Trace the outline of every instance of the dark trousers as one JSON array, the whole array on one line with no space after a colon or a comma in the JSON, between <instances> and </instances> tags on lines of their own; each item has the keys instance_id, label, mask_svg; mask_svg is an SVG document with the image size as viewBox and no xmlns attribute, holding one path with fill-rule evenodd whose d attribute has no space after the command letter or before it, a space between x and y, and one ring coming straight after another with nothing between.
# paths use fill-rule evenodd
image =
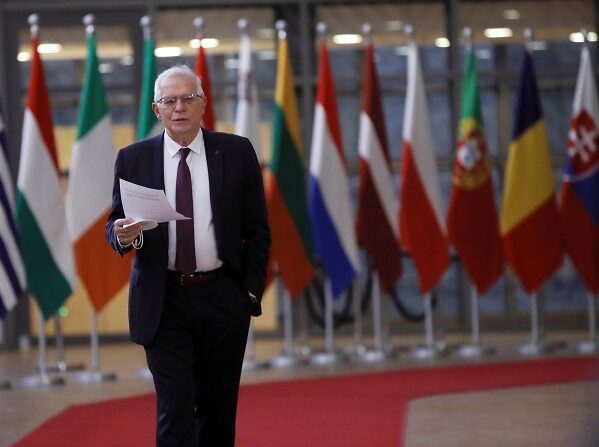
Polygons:
<instances>
[{"instance_id":1,"label":"dark trousers","mask_svg":"<svg viewBox=\"0 0 599 447\"><path fill-rule=\"evenodd\" d=\"M153 377L157 398L157 447L234 447L237 402L240 378L249 325L251 303L246 291L242 290L238 280L224 270L207 284L183 287L169 283L159 329L154 340L145 348L148 365Z\"/></svg>"}]
</instances>

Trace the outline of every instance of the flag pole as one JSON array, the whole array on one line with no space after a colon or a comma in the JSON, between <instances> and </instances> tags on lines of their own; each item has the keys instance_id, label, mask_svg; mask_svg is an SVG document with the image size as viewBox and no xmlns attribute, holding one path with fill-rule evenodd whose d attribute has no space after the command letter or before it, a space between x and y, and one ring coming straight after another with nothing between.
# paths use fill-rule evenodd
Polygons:
<instances>
[{"instance_id":1,"label":"flag pole","mask_svg":"<svg viewBox=\"0 0 599 447\"><path fill-rule=\"evenodd\" d=\"M0 390L5 389L10 389L12 385L11 386L11 382L5 379L0 378ZM0 319L0 344L1 346L4 342L4 324L2 319Z\"/></svg>"},{"instance_id":2,"label":"flag pole","mask_svg":"<svg viewBox=\"0 0 599 447\"><path fill-rule=\"evenodd\" d=\"M597 297L590 292L589 292L587 297L588 325L589 339L578 344L578 351L585 354L597 352L599 351L599 346L597 342L596 327L596 306L595 306Z\"/></svg>"},{"instance_id":3,"label":"flag pole","mask_svg":"<svg viewBox=\"0 0 599 447\"><path fill-rule=\"evenodd\" d=\"M77 382L86 384L93 383L116 381L117 377L115 372L103 372L100 368L99 345L99 340L97 324L97 312L92 308L91 315L91 329L90 333L91 355L91 366L89 371L83 371L75 374L75 379Z\"/></svg>"},{"instance_id":4,"label":"flag pole","mask_svg":"<svg viewBox=\"0 0 599 447\"><path fill-rule=\"evenodd\" d=\"M300 358L295 354L293 343L293 325L292 304L290 294L284 286L279 275L277 275L277 281L278 287L281 291L282 295L283 311L283 323L284 339L282 351L280 355L270 360L270 365L275 368L284 368L296 366L300 362Z\"/></svg>"},{"instance_id":5,"label":"flag pole","mask_svg":"<svg viewBox=\"0 0 599 447\"><path fill-rule=\"evenodd\" d=\"M479 315L479 301L478 292L476 287L473 283L470 287L470 305L471 327L471 343L460 347L457 352L458 356L465 358L479 357L486 354L492 354L495 350L490 347L485 347L481 345L480 340Z\"/></svg>"},{"instance_id":6,"label":"flag pole","mask_svg":"<svg viewBox=\"0 0 599 447\"><path fill-rule=\"evenodd\" d=\"M440 352L435 343L433 321L433 312L431 300L431 293L429 292L423 296L424 306L425 328L425 344L416 347L412 349L411 354L412 358L419 359L429 359L437 357Z\"/></svg>"},{"instance_id":7,"label":"flag pole","mask_svg":"<svg viewBox=\"0 0 599 447\"><path fill-rule=\"evenodd\" d=\"M336 363L339 359L339 357L336 353L334 347L334 342L333 333L334 329L333 314L333 298L331 280L325 276L324 283L324 311L325 323L324 327L325 333L325 347L324 351L314 354L310 359L310 363L318 365L323 365Z\"/></svg>"},{"instance_id":8,"label":"flag pole","mask_svg":"<svg viewBox=\"0 0 599 447\"><path fill-rule=\"evenodd\" d=\"M367 351L359 358L363 361L368 362L382 361L386 356L383 334L382 321L381 296L379 276L375 270L372 274L372 306L373 328L373 349Z\"/></svg>"},{"instance_id":9,"label":"flag pole","mask_svg":"<svg viewBox=\"0 0 599 447\"><path fill-rule=\"evenodd\" d=\"M349 355L359 358L366 352L366 347L364 346L363 327L363 316L361 302L361 291L359 281L354 281L351 286L350 290L352 302L354 323L353 326L353 334L354 344L344 347L344 352Z\"/></svg>"},{"instance_id":10,"label":"flag pole","mask_svg":"<svg viewBox=\"0 0 599 447\"><path fill-rule=\"evenodd\" d=\"M75 364L67 364L66 361L64 343L64 334L62 328L62 317L58 311L53 317L55 329L55 342L56 346L55 353L56 364L47 364L47 371L57 372L60 374L64 374L69 371L81 370L85 368L85 365L81 363Z\"/></svg>"},{"instance_id":11,"label":"flag pole","mask_svg":"<svg viewBox=\"0 0 599 447\"><path fill-rule=\"evenodd\" d=\"M49 375L47 367L47 350L45 328L45 320L41 309L40 307L39 312L38 351L38 367L37 367L39 374L25 377L21 379L21 384L26 388L42 388L60 385L64 385L65 381L64 376L58 375ZM31 23L31 17L35 15L30 16L30 25Z\"/></svg>"}]
</instances>

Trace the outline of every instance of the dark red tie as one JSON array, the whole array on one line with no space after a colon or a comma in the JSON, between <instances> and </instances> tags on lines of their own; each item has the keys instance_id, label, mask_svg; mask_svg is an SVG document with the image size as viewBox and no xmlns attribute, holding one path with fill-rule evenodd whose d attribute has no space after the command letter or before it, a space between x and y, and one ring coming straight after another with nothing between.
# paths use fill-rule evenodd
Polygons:
<instances>
[{"instance_id":1,"label":"dark red tie","mask_svg":"<svg viewBox=\"0 0 599 447\"><path fill-rule=\"evenodd\" d=\"M176 210L183 215L193 219L176 221L176 231L177 247L175 264L175 268L182 273L193 273L196 269L193 215L193 205L191 175L186 159L190 151L189 147L179 149L180 159L177 172L176 189Z\"/></svg>"}]
</instances>

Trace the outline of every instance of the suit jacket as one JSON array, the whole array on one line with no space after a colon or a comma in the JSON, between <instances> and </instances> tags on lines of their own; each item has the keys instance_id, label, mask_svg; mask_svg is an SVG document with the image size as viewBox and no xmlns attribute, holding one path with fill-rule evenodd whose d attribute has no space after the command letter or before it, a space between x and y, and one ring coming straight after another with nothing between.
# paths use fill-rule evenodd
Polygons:
<instances>
[{"instance_id":1,"label":"suit jacket","mask_svg":"<svg viewBox=\"0 0 599 447\"><path fill-rule=\"evenodd\" d=\"M271 240L267 216L260 166L250 141L246 138L235 135L208 131L202 128L206 152L214 230L219 258L224 262L228 269L238 276L242 286L261 300L265 286L267 265ZM159 323L165 297L168 256L168 223L160 223L156 229L144 231L142 248L137 250L130 277L129 302L129 324L131 341L144 345L151 343ZM123 249L117 241L113 225L115 220L124 217L120 193L119 178L151 188L164 190L163 134L133 144L119 151L115 164L112 206L106 225L106 237L113 248L122 255L131 250L131 246ZM260 303L252 307L252 315L261 315Z\"/></svg>"}]
</instances>

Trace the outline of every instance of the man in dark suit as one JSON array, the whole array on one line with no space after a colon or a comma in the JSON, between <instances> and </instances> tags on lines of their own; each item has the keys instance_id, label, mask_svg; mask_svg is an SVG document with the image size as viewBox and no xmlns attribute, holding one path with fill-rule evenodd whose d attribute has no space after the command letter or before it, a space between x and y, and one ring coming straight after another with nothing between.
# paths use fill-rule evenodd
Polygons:
<instances>
[{"instance_id":1,"label":"man in dark suit","mask_svg":"<svg viewBox=\"0 0 599 447\"><path fill-rule=\"evenodd\" d=\"M106 236L112 247L121 255L135 248L136 254L130 277L129 304L129 323L131 340L145 347L148 366L153 376L157 399L157 446L195 446L210 447L234 445L237 398L250 317L261 313L260 302L265 285L270 238L260 167L252 146L248 139L234 135L207 131L201 127L206 101L199 78L187 66L175 66L161 73L156 80L152 108L165 127L165 133L133 144L119 151L116 161L112 208L106 227ZM146 187L164 190L170 204L180 212L193 219L159 224L156 229L142 231L141 225L124 216L119 185L120 178Z\"/></svg>"}]
</instances>

